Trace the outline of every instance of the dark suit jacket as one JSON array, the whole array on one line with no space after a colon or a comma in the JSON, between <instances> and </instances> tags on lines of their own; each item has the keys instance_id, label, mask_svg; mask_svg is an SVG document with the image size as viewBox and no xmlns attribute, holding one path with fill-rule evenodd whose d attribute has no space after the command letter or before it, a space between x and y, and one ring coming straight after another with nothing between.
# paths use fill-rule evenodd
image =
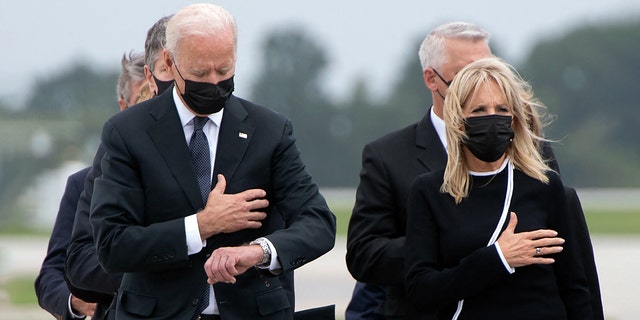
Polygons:
<instances>
[{"instance_id":1,"label":"dark suit jacket","mask_svg":"<svg viewBox=\"0 0 640 320\"><path fill-rule=\"evenodd\" d=\"M458 306L459 300L465 299L460 319L592 319L588 287L575 235L575 226L569 213L563 184L558 175L553 172L547 173L548 183L544 183L529 176L516 168L513 172L513 193L508 209L519 214L516 232L548 228L556 230L566 241L562 253L551 255L556 261L550 265L534 265L519 267L512 275L505 267L495 247L487 245L487 241L496 228L496 222L500 219L509 170L502 170L494 176L474 176L468 195L461 203L456 203L451 195L438 192L443 182L444 169L417 177L414 181L408 202L408 218L406 244L407 294L413 308L437 313L437 319L451 319ZM501 231L508 225L509 221L505 221Z\"/></svg>"},{"instance_id":2,"label":"dark suit jacket","mask_svg":"<svg viewBox=\"0 0 640 320\"><path fill-rule=\"evenodd\" d=\"M67 320L72 318L68 308L68 302L70 291L64 278L64 264L66 253L66 249L69 243L78 199L83 189L83 183L90 168L87 167L69 176L66 185L61 201L49 242L47 253L35 282L35 289L39 305L51 314L57 319L63 319Z\"/></svg>"},{"instance_id":3,"label":"dark suit jacket","mask_svg":"<svg viewBox=\"0 0 640 320\"><path fill-rule=\"evenodd\" d=\"M117 319L193 319L202 292L207 286L203 265L210 253L218 247L240 245L264 235L274 244L284 275L331 250L335 241L335 218L305 168L295 144L290 120L266 108L232 96L224 111L219 134L214 175L223 174L227 180L226 193L236 193L252 188L264 188L270 204L262 228L215 235L207 240L207 246L198 254L188 255L183 217L197 212L203 205L184 134L171 91L116 114L104 124L102 136L105 153L101 165L103 175L95 180L90 217L100 263L107 271L124 273L117 300ZM280 277L274 276L268 271L252 268L237 278L237 284L215 284L214 288L221 315L226 319L292 319L294 307L293 302L282 285Z\"/></svg>"},{"instance_id":4,"label":"dark suit jacket","mask_svg":"<svg viewBox=\"0 0 640 320\"><path fill-rule=\"evenodd\" d=\"M93 319L105 319L112 315L110 307L121 280L121 274L109 274L99 264L93 239L93 232L89 220L90 203L93 192L94 179L101 175L100 161L105 152L101 144L94 158L93 163L84 180L83 189L78 201L70 244L67 249L67 255L65 265L65 273L69 287L74 294L85 301L98 302L97 311Z\"/></svg>"},{"instance_id":5,"label":"dark suit jacket","mask_svg":"<svg viewBox=\"0 0 640 320\"><path fill-rule=\"evenodd\" d=\"M446 152L430 119L430 111L418 123L390 133L367 144L363 149L362 166L356 200L348 230L346 263L350 272L355 279L362 282L385 286L386 296L381 311L388 317L406 318L409 306L405 295L404 266L404 250L406 230L406 203L412 181L417 175L446 167L447 158ZM601 309L599 285L589 235L581 208L579 212L571 210L576 217L576 223L580 224L577 231L583 250L585 273L593 275L589 282L592 293L592 305ZM542 153L552 169L560 171L553 152L549 144L542 144ZM375 286L366 286L367 291L378 290ZM352 299L364 299L355 295Z\"/></svg>"},{"instance_id":6,"label":"dark suit jacket","mask_svg":"<svg viewBox=\"0 0 640 320\"><path fill-rule=\"evenodd\" d=\"M418 123L388 134L366 145L363 151L359 185L356 194L356 201L348 229L346 262L349 270L357 281L386 286L386 296L382 311L385 316L406 317L408 306L405 294L404 273L407 200L412 181L418 175L445 167L447 160L446 151L441 143L430 119L430 111Z\"/></svg>"}]
</instances>

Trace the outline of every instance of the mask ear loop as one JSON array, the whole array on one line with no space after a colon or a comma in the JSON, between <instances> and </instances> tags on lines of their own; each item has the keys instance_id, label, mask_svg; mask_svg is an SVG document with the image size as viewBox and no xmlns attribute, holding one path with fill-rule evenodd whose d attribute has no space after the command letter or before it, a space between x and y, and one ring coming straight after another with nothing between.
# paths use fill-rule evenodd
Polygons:
<instances>
[{"instance_id":1,"label":"mask ear loop","mask_svg":"<svg viewBox=\"0 0 640 320\"><path fill-rule=\"evenodd\" d=\"M452 81L446 81L435 68L431 68L440 80L448 87L449 87ZM436 89L436 91L440 97L444 100L445 100L445 98L439 90L440 89Z\"/></svg>"},{"instance_id":2,"label":"mask ear loop","mask_svg":"<svg viewBox=\"0 0 640 320\"><path fill-rule=\"evenodd\" d=\"M178 68L176 62L175 64L175 60L172 59L173 63L173 65L178 73L180 77L186 85L186 82L184 78L181 74L181 73ZM180 91L180 89L177 84L177 81L174 80L174 83L179 93Z\"/></svg>"}]
</instances>

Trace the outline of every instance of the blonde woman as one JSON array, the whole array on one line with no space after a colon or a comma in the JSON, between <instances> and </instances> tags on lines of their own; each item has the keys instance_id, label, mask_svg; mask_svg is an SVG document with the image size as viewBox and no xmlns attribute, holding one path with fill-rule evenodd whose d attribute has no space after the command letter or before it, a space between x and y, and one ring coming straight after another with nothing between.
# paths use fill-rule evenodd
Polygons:
<instances>
[{"instance_id":1,"label":"blonde woman","mask_svg":"<svg viewBox=\"0 0 640 320\"><path fill-rule=\"evenodd\" d=\"M414 306L426 314L436 312L437 319L592 319L588 289L582 266L577 257L576 241L567 206L563 185L557 174L547 166L537 150L540 142L539 117L544 107L535 100L530 88L508 64L496 58L486 58L469 64L456 75L446 95L444 109L448 149L448 161L445 169L419 176L413 183L409 198L406 248L407 294Z\"/></svg>"}]
</instances>

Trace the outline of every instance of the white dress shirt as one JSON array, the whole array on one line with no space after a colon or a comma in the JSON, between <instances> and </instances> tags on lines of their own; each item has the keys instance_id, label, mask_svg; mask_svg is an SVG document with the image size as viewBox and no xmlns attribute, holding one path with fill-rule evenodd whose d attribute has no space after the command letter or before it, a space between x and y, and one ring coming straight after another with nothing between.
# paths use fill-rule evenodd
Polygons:
<instances>
[{"instance_id":1,"label":"white dress shirt","mask_svg":"<svg viewBox=\"0 0 640 320\"><path fill-rule=\"evenodd\" d=\"M444 121L435 114L433 106L432 106L430 110L430 118L436 132L442 144L445 148L445 150L447 149L446 132L446 127Z\"/></svg>"},{"instance_id":2,"label":"white dress shirt","mask_svg":"<svg viewBox=\"0 0 640 320\"><path fill-rule=\"evenodd\" d=\"M211 174L212 176L215 163L219 131L224 111L224 108L220 111L208 116L211 121L208 121L202 129L206 136L209 146L211 161ZM196 214L185 217L184 222L188 255L197 254L206 246L206 240L201 240ZM185 105L180 98L176 86L173 89L173 97L184 132L187 145L188 145L194 130L193 121L195 116ZM209 306L201 313L206 314L219 314L214 291L210 285ZM267 238L267 242L271 250L271 261L268 270L276 270L281 268L277 258L277 253L275 247Z\"/></svg>"}]
</instances>

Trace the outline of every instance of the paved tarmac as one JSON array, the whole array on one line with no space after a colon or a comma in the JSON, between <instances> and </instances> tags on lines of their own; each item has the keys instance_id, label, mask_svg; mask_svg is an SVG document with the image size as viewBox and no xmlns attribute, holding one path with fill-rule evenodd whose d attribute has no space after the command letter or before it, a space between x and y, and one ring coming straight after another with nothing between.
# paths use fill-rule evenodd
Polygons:
<instances>
[{"instance_id":1,"label":"paved tarmac","mask_svg":"<svg viewBox=\"0 0 640 320\"><path fill-rule=\"evenodd\" d=\"M599 273L606 318L610 320L634 320L639 318L640 306L636 289L640 284L640 237L610 236L594 236L593 241ZM339 237L333 250L319 259L296 270L296 306L298 310L335 303L337 319L343 318L346 306L350 298L354 283L353 279L347 271L344 260L345 252L345 239ZM0 284L14 276L36 276L46 251L47 239L23 237L0 237ZM5 294L0 291L0 320L42 320L51 319L50 315L36 306L15 307L10 305Z\"/></svg>"}]
</instances>

